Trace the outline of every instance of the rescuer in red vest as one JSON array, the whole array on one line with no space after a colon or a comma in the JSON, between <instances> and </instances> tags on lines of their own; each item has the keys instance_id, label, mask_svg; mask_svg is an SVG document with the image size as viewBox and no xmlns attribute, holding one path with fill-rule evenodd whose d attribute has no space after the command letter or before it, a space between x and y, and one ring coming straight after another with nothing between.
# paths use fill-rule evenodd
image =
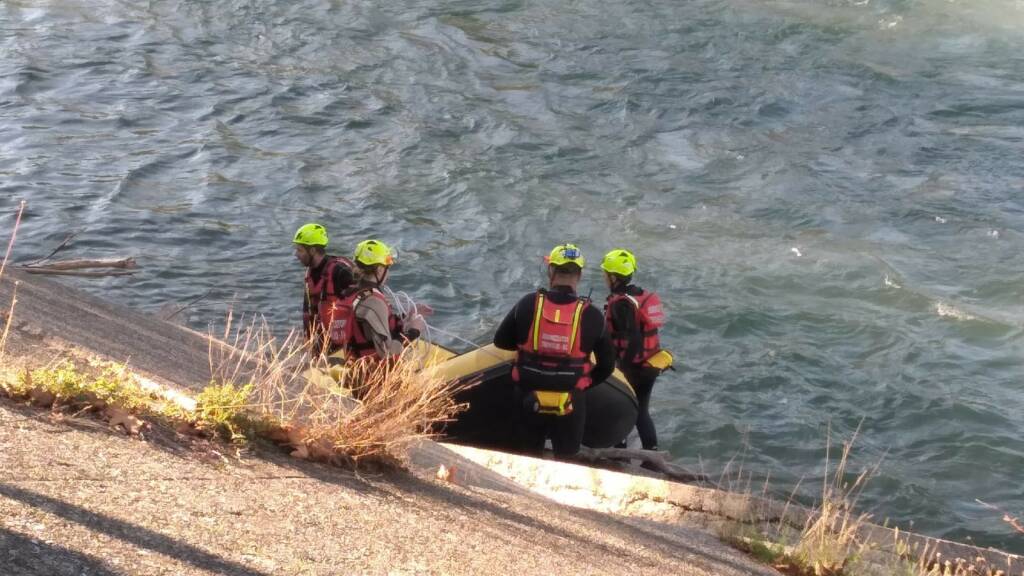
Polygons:
<instances>
[{"instance_id":1,"label":"rescuer in red vest","mask_svg":"<svg viewBox=\"0 0 1024 576\"><path fill-rule=\"evenodd\" d=\"M344 292L353 284L353 263L345 257L327 255L328 236L325 227L316 223L308 223L298 229L293 240L295 256L306 269L303 305L303 323L306 339L312 342L318 352L330 353L338 349L338 344L331 342L328 336L329 311L334 308Z\"/></svg>"},{"instance_id":2,"label":"rescuer in red vest","mask_svg":"<svg viewBox=\"0 0 1024 576\"><path fill-rule=\"evenodd\" d=\"M658 330L666 321L661 301L655 292L645 291L631 282L637 267L635 256L627 250L615 249L606 254L601 265L610 292L605 307L606 331L610 336L615 349L618 366L636 393L639 403L637 430L645 450L657 450L657 436L654 424L649 412L650 397L656 379L661 372L671 367L672 355L661 348Z\"/></svg>"},{"instance_id":3,"label":"rescuer in red vest","mask_svg":"<svg viewBox=\"0 0 1024 576\"><path fill-rule=\"evenodd\" d=\"M577 288L585 261L578 247L569 243L556 246L547 258L549 287L525 295L506 316L498 328L493 341L497 348L517 351L512 370L517 405L522 407L518 430L523 450L532 453L542 453L546 438L550 437L555 455L568 458L578 452L583 438L586 413L585 391L591 386L603 382L614 370L615 353L610 340L604 332L604 320L600 311L591 305L590 300L577 295ZM591 351L596 355L596 364L591 365Z\"/></svg>"},{"instance_id":4,"label":"rescuer in red vest","mask_svg":"<svg viewBox=\"0 0 1024 576\"><path fill-rule=\"evenodd\" d=\"M389 301L379 288L386 282L389 269L394 262L391 249L381 241L371 239L358 243L353 259L356 283L340 300L332 317L331 340L344 349L347 362L367 358L380 360L401 354L402 348L400 320L392 311Z\"/></svg>"}]
</instances>

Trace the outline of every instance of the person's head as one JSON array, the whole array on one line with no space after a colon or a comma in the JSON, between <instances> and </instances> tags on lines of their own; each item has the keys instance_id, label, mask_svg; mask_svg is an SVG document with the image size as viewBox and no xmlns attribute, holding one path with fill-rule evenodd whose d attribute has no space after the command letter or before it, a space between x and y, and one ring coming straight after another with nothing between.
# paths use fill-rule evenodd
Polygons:
<instances>
[{"instance_id":1,"label":"person's head","mask_svg":"<svg viewBox=\"0 0 1024 576\"><path fill-rule=\"evenodd\" d=\"M371 281L379 286L385 282L389 267L394 263L394 259L391 248L379 240L369 239L359 243L356 248L353 259L355 265L355 274L358 281L362 282Z\"/></svg>"},{"instance_id":2,"label":"person's head","mask_svg":"<svg viewBox=\"0 0 1024 576\"><path fill-rule=\"evenodd\" d=\"M293 241L295 256L305 267L317 266L324 257L328 241L327 231L322 225L315 223L307 223L299 228L295 234Z\"/></svg>"},{"instance_id":3,"label":"person's head","mask_svg":"<svg viewBox=\"0 0 1024 576\"><path fill-rule=\"evenodd\" d=\"M604 272L606 282L610 290L611 289L629 284L637 268L637 264L635 256L627 250L623 249L615 249L606 254L602 262L601 267Z\"/></svg>"},{"instance_id":4,"label":"person's head","mask_svg":"<svg viewBox=\"0 0 1024 576\"><path fill-rule=\"evenodd\" d=\"M556 246L545 259L548 266L549 285L553 287L559 285L569 286L575 289L579 282L585 261L580 250L576 245L567 243Z\"/></svg>"}]
</instances>

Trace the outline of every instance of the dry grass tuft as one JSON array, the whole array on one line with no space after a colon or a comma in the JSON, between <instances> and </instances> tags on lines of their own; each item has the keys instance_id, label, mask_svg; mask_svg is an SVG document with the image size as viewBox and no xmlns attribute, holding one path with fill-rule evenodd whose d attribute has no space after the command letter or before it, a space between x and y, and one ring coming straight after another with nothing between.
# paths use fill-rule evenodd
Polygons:
<instances>
[{"instance_id":1,"label":"dry grass tuft","mask_svg":"<svg viewBox=\"0 0 1024 576\"><path fill-rule=\"evenodd\" d=\"M0 359L4 359L6 343L13 320L15 307L17 302L17 283L14 288L12 299L9 306L3 322L3 328L0 334ZM16 239L17 234L26 204L24 200L19 203L19 208L9 242L3 259L0 263L0 281L1 283Z\"/></svg>"},{"instance_id":2,"label":"dry grass tuft","mask_svg":"<svg viewBox=\"0 0 1024 576\"><path fill-rule=\"evenodd\" d=\"M223 338L231 344L224 346L211 339L210 362L217 383L249 391L243 404L239 406L264 436L292 446L296 457L350 465L367 464L400 465L406 461L409 447L421 439L432 436L436 425L449 420L462 408L454 399L458 386L441 378L432 368L424 368L422 360L411 347L389 362L359 362L346 366L331 366L326 358L310 353L314 346L293 332L282 340L275 339L264 319L257 317L232 331L230 313Z\"/></svg>"},{"instance_id":3,"label":"dry grass tuft","mask_svg":"<svg viewBox=\"0 0 1024 576\"><path fill-rule=\"evenodd\" d=\"M946 559L938 550L938 542L910 543L920 541L894 530L892 543L870 541L869 514L856 512L857 502L869 479L876 473L880 462L853 476L848 473L851 451L860 430L859 426L849 440L843 443L841 456L833 473L829 475L830 455L826 452L825 471L820 504L806 511L802 529L786 523L786 515L791 509L792 495L783 510L779 522L766 522L760 519L769 517L752 508L748 509L749 516L723 526L719 535L723 540L789 576L1008 576L1008 572L990 565L984 557ZM752 496L750 479L748 474L744 491L750 501L769 501L766 489L758 500ZM739 488L744 489L741 471ZM831 429L827 444L831 446Z\"/></svg>"},{"instance_id":4,"label":"dry grass tuft","mask_svg":"<svg viewBox=\"0 0 1024 576\"><path fill-rule=\"evenodd\" d=\"M831 481L827 478L829 456L826 452L826 470L821 502L808 518L795 549L795 557L804 565L810 568L816 576L840 575L850 561L860 556L867 550L868 544L860 538L861 529L871 518L870 514L856 513L854 509L861 493L871 475L877 470L877 466L863 471L851 482L846 481L846 476L850 453L859 432L859 425L850 440L843 443L843 451ZM831 444L831 430L826 441Z\"/></svg>"},{"instance_id":5,"label":"dry grass tuft","mask_svg":"<svg viewBox=\"0 0 1024 576\"><path fill-rule=\"evenodd\" d=\"M423 369L409 348L396 361L381 363L359 362L343 372L339 383L343 389L351 390L357 401L332 389L318 401L309 402L290 422L298 430L305 432L305 446L310 447L330 446L333 458L339 457L356 462L369 458L397 463L404 461L409 447L420 439L432 435L437 424L451 419L462 408L454 400L456 388L429 368Z\"/></svg>"}]
</instances>

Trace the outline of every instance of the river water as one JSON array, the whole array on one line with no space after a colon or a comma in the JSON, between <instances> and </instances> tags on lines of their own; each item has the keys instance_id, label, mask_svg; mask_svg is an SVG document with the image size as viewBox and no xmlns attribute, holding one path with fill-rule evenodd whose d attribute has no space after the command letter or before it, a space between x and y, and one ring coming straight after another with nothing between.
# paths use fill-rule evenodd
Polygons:
<instances>
[{"instance_id":1,"label":"river water","mask_svg":"<svg viewBox=\"0 0 1024 576\"><path fill-rule=\"evenodd\" d=\"M584 290L603 300L604 290L596 264L605 251L622 245L637 252L640 284L664 295L671 320L663 339L683 363L657 383L652 409L665 447L687 466L771 476L773 488L786 493L800 479L807 496L819 491L830 428L833 450L863 422L852 460L854 469L879 464L860 505L875 516L918 531L1024 552L1024 540L978 499L1024 514L1024 3L1020 0L476 0L114 1L6 0L0 4L0 230L7 239L18 200L29 201L15 254L22 259L45 255L71 232L79 232L66 256L137 256L143 270L135 277L73 282L87 290L151 312L167 310L206 295L178 318L201 330L223 321L225 310L264 314L282 332L298 323L301 271L290 253L290 235L306 220L325 222L340 253L372 235L400 250L391 285L436 308L436 327L485 343L509 306L542 279L541 255L563 240L579 243L589 258Z\"/></svg>"}]
</instances>

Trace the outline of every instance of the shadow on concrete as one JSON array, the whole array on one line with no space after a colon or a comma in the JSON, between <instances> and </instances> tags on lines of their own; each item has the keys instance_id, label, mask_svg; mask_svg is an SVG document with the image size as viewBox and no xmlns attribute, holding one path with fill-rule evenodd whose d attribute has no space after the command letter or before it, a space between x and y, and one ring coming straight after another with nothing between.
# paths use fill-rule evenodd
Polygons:
<instances>
[{"instance_id":1,"label":"shadow on concrete","mask_svg":"<svg viewBox=\"0 0 1024 576\"><path fill-rule=\"evenodd\" d=\"M233 576L271 576L266 573L220 557L196 547L138 525L91 511L81 507L10 484L0 483L0 496L34 507L69 521L77 523L93 531L130 543L134 546L152 551L218 574ZM93 565L104 570L96 574L116 574L93 560ZM78 553L68 552L69 556L87 558ZM27 572L27 574L53 574L52 572ZM84 571L72 572L79 575ZM30 548L33 543L26 543Z\"/></svg>"},{"instance_id":2,"label":"shadow on concrete","mask_svg":"<svg viewBox=\"0 0 1024 576\"><path fill-rule=\"evenodd\" d=\"M449 452L450 462L457 464L459 477L464 479L464 485L520 495L536 504L530 511L550 510L550 514L569 520L578 519L593 526L611 527L623 538L633 542L644 542L644 550L627 551L624 558L624 550L587 537L586 530L570 531L537 517L520 513L500 505L494 500L485 496L457 491L411 474L397 474L388 479L395 487L410 494L414 506L417 497L431 500L440 505L454 509L460 508L467 512L482 512L492 515L504 522L524 528L526 533L536 534L538 546L557 541L578 541L586 544L588 550L576 552L571 546L565 554L581 555L578 560L585 564L594 561L594 550L598 551L605 565L619 563L625 570L647 565L653 567L663 566L650 558L651 548L657 548L660 553L669 557L687 558L691 562L702 565L710 573L716 573L715 568L728 568L739 573L754 573L754 565L737 562L728 557L737 555L723 545L708 549L698 542L689 541L695 532L679 533L671 529L686 530L647 521L635 522L649 527L644 529L614 515L562 505L536 494L482 466ZM438 449L447 450L435 444Z\"/></svg>"},{"instance_id":3,"label":"shadow on concrete","mask_svg":"<svg viewBox=\"0 0 1024 576\"><path fill-rule=\"evenodd\" d=\"M52 544L47 543L0 527L0 551L3 574L7 576L121 576L118 572L99 559Z\"/></svg>"}]
</instances>

